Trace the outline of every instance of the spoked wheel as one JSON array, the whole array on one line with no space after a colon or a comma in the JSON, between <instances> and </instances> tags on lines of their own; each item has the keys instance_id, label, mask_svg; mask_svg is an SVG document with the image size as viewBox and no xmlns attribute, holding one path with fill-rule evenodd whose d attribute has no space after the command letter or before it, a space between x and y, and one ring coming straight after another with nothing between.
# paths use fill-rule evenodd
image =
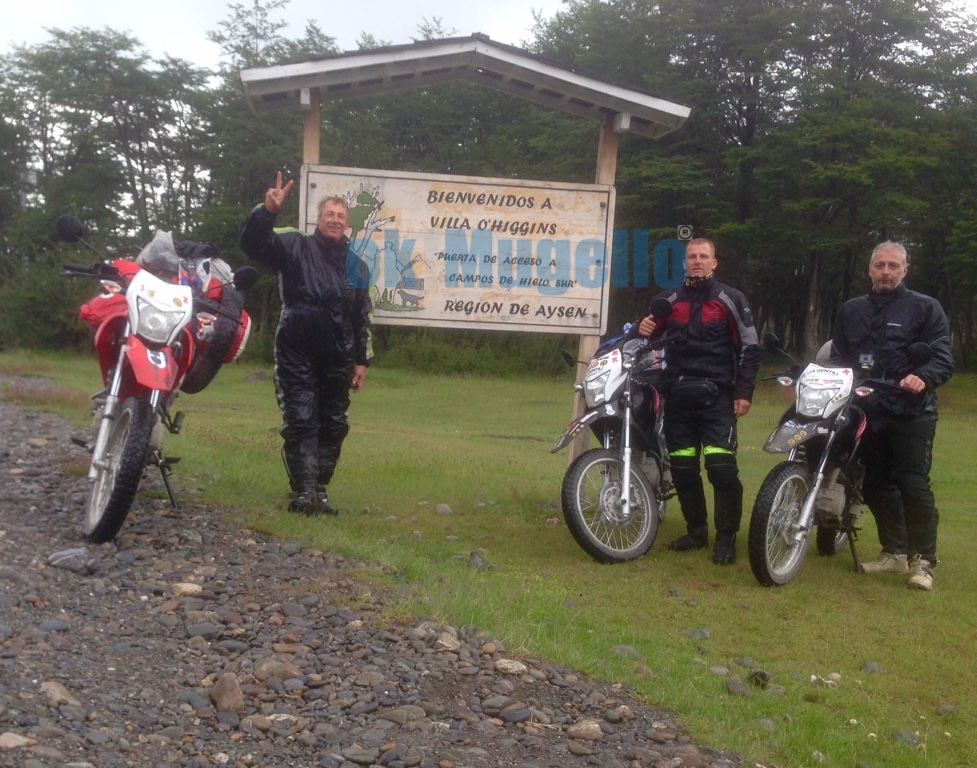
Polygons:
<instances>
[{"instance_id":1,"label":"spoked wheel","mask_svg":"<svg viewBox=\"0 0 977 768\"><path fill-rule=\"evenodd\" d=\"M93 463L96 467L97 475L89 493L86 512L85 531L89 540L95 543L111 541L118 533L134 500L148 456L151 435L155 420L151 404L145 398L132 397L124 401L119 409L111 426L104 454L100 457L93 457Z\"/></svg>"},{"instance_id":2,"label":"spoked wheel","mask_svg":"<svg viewBox=\"0 0 977 768\"><path fill-rule=\"evenodd\" d=\"M626 512L622 504L622 464L618 452L604 449L592 449L580 456L569 468L564 479L562 491L562 508L565 519L572 535L580 547L600 563L624 562L644 555L651 547L657 535L659 522L663 508L649 482L636 465L631 468L629 489L630 501Z\"/></svg>"},{"instance_id":3,"label":"spoked wheel","mask_svg":"<svg viewBox=\"0 0 977 768\"><path fill-rule=\"evenodd\" d=\"M784 462L774 467L763 481L752 512L749 530L748 549L751 568L758 581L765 586L778 586L788 583L800 569L810 543L810 535L805 535L797 541L798 523L805 499L810 489L810 474L803 464L792 462Z\"/></svg>"},{"instance_id":4,"label":"spoked wheel","mask_svg":"<svg viewBox=\"0 0 977 768\"><path fill-rule=\"evenodd\" d=\"M825 526L817 526L816 533L816 546L819 554L827 556L838 554L848 546L849 536L848 532L840 528L829 527Z\"/></svg>"}]
</instances>

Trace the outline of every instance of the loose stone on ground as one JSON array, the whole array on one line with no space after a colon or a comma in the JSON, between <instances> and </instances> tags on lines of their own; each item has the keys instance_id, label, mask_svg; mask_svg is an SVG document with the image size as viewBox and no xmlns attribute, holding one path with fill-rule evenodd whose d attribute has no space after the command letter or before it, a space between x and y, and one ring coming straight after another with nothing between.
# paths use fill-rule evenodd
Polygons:
<instances>
[{"instance_id":1,"label":"loose stone on ground","mask_svg":"<svg viewBox=\"0 0 977 768\"><path fill-rule=\"evenodd\" d=\"M385 596L350 577L367 564L241 529L228 514L181 497L182 509L170 510L163 494L141 494L116 542L100 546L86 543L79 528L86 494L82 449L70 443L71 430L59 417L27 411L0 399L0 766L45 766L310 767L466 768L599 766L734 768L741 758L693 744L671 714L640 703L621 688L537 659L513 658L501 642L478 631L419 620L412 625L382 626L376 621Z\"/></svg>"}]
</instances>

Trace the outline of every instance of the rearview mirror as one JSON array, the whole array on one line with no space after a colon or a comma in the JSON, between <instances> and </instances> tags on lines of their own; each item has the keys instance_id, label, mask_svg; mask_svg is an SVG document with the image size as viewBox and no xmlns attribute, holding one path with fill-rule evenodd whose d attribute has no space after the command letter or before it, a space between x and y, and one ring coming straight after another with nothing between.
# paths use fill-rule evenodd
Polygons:
<instances>
[{"instance_id":1,"label":"rearview mirror","mask_svg":"<svg viewBox=\"0 0 977 768\"><path fill-rule=\"evenodd\" d=\"M932 356L932 349L929 344L922 342L916 342L910 345L908 350L910 361L916 366L922 365L930 360Z\"/></svg>"},{"instance_id":2,"label":"rearview mirror","mask_svg":"<svg viewBox=\"0 0 977 768\"><path fill-rule=\"evenodd\" d=\"M66 242L75 243L79 241L84 233L84 228L78 217L72 214L61 214L56 221L56 232L59 239Z\"/></svg>"},{"instance_id":3,"label":"rearview mirror","mask_svg":"<svg viewBox=\"0 0 977 768\"><path fill-rule=\"evenodd\" d=\"M764 335L763 339L764 349L768 352L781 352L782 348L781 343L777 335L771 332L769 332Z\"/></svg>"},{"instance_id":4,"label":"rearview mirror","mask_svg":"<svg viewBox=\"0 0 977 768\"><path fill-rule=\"evenodd\" d=\"M245 291L253 287L257 282L259 277L258 272L253 266L245 265L234 270L233 275L233 281L235 288L241 291Z\"/></svg>"}]
</instances>

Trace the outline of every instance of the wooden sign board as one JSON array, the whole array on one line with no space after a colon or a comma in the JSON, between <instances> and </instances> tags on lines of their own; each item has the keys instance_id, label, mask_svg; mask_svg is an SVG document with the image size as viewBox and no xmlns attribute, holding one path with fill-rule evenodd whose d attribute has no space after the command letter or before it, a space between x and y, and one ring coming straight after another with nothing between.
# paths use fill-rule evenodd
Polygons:
<instances>
[{"instance_id":1,"label":"wooden sign board","mask_svg":"<svg viewBox=\"0 0 977 768\"><path fill-rule=\"evenodd\" d=\"M315 229L319 202L326 196L339 195L350 203L350 243L370 268L375 322L381 324L602 335L606 331L614 203L614 186L452 176L308 165L302 168L300 228L310 233Z\"/></svg>"}]
</instances>

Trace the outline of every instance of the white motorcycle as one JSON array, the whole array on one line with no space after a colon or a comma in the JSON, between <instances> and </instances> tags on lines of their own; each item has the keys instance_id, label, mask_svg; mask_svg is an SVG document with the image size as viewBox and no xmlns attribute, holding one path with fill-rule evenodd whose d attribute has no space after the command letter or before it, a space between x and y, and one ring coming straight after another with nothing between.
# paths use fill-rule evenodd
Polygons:
<instances>
[{"instance_id":1,"label":"white motorcycle","mask_svg":"<svg viewBox=\"0 0 977 768\"><path fill-rule=\"evenodd\" d=\"M663 408L658 386L664 362L661 342L653 345L646 338L628 339L623 335L605 342L598 348L583 377L575 386L586 402L586 412L567 426L551 450L555 453L567 446L581 433L589 429L598 437L602 447L587 450L568 467L562 483L561 502L563 514L571 534L584 551L601 563L625 562L646 554L653 544L673 490L663 430ZM565 352L568 364L577 364L572 356ZM643 418L635 419L636 410L643 414Z\"/></svg>"},{"instance_id":2,"label":"white motorcycle","mask_svg":"<svg viewBox=\"0 0 977 768\"><path fill-rule=\"evenodd\" d=\"M769 453L787 453L787 460L774 466L763 481L754 504L749 527L748 552L752 572L762 586L782 586L794 578L804 562L814 529L818 553L831 556L850 546L856 572L861 570L855 546L863 504L861 487L864 471L858 450L869 421L860 403L877 393L899 389L894 382L878 379L858 379L853 368L831 366L827 361L830 341L817 356L820 361L804 366L794 365L787 372L765 377L796 389L795 403L788 408L763 447ZM920 365L932 355L929 346L921 343L910 346L910 357ZM764 342L768 350L786 355L775 336L769 333Z\"/></svg>"}]
</instances>

